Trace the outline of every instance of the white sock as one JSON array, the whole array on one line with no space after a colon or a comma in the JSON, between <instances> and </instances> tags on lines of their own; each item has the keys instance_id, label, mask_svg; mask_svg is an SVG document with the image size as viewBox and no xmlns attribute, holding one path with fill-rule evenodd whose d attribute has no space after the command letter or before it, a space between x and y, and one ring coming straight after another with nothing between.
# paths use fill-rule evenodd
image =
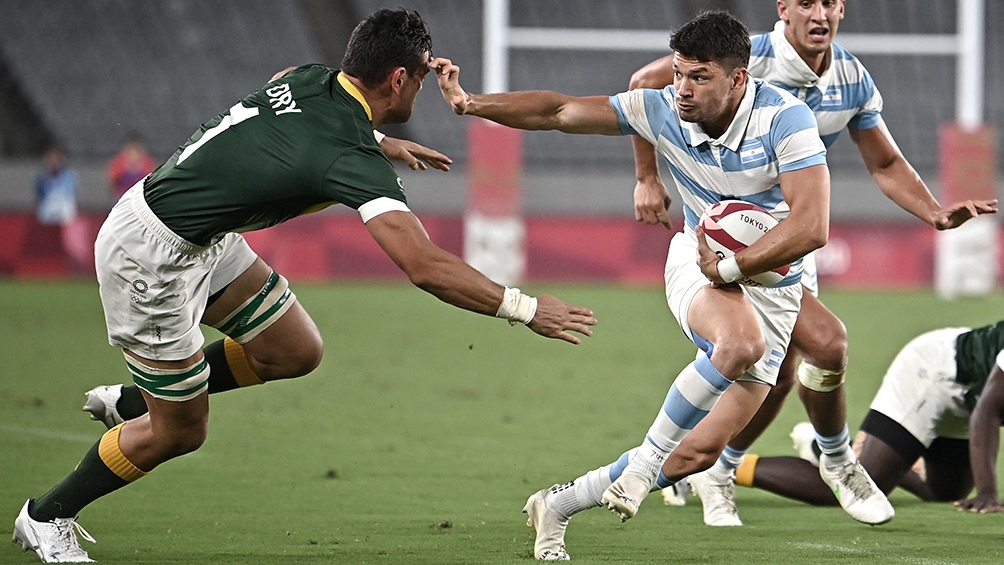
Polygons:
<instances>
[{"instance_id":1,"label":"white sock","mask_svg":"<svg viewBox=\"0 0 1004 565\"><path fill-rule=\"evenodd\" d=\"M581 511L600 506L602 494L621 474L635 454L638 448L634 448L624 454L615 462L590 471L570 483L552 487L552 493L558 509L565 517L569 517Z\"/></svg>"}]
</instances>

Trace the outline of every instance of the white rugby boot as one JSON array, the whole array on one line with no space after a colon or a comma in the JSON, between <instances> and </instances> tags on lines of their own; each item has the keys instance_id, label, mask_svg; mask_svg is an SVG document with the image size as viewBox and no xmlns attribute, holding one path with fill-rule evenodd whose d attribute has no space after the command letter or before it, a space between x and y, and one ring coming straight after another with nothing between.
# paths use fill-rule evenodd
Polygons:
<instances>
[{"instance_id":1,"label":"white rugby boot","mask_svg":"<svg viewBox=\"0 0 1004 565\"><path fill-rule=\"evenodd\" d=\"M684 478L668 487L661 490L662 499L664 504L668 506L676 506L680 507L686 505L688 495L692 493L692 489L688 478Z\"/></svg>"},{"instance_id":2,"label":"white rugby boot","mask_svg":"<svg viewBox=\"0 0 1004 565\"><path fill-rule=\"evenodd\" d=\"M834 494L845 511L855 520L871 525L881 525L891 520L895 513L887 498L871 478L852 452L850 452L849 459L842 464L834 464L826 454L821 454L819 469L821 477Z\"/></svg>"},{"instance_id":3,"label":"white rugby boot","mask_svg":"<svg viewBox=\"0 0 1004 565\"><path fill-rule=\"evenodd\" d=\"M789 435L793 443L793 447L796 451L799 457L811 463L815 466L819 467L819 456L815 449L815 430L811 423L807 422L802 422L795 425Z\"/></svg>"},{"instance_id":4,"label":"white rugby boot","mask_svg":"<svg viewBox=\"0 0 1004 565\"><path fill-rule=\"evenodd\" d=\"M12 541L20 544L25 552L33 550L43 563L71 563L94 562L80 545L74 530L87 540L95 544L96 540L80 526L74 518L58 518L50 522L41 522L33 520L28 513L29 500L24 505L15 521Z\"/></svg>"},{"instance_id":5,"label":"white rugby boot","mask_svg":"<svg viewBox=\"0 0 1004 565\"><path fill-rule=\"evenodd\" d=\"M553 496L553 490L561 485L555 485L551 487L540 490L529 497L522 511L528 515L527 524L535 529L534 557L539 560L548 561L568 561L570 557L565 548L564 537L569 519L561 514L556 508L549 508L548 502Z\"/></svg>"},{"instance_id":6,"label":"white rugby boot","mask_svg":"<svg viewBox=\"0 0 1004 565\"><path fill-rule=\"evenodd\" d=\"M710 475L705 471L689 476L690 484L696 495L700 498L703 507L704 523L710 526L743 526L742 522L739 517L736 502L735 477L731 476L724 482Z\"/></svg>"},{"instance_id":7,"label":"white rugby boot","mask_svg":"<svg viewBox=\"0 0 1004 565\"><path fill-rule=\"evenodd\" d=\"M654 487L663 463L668 455L650 447L646 446L638 450L620 475L604 492L601 497L601 504L620 517L623 522L635 516L642 502Z\"/></svg>"},{"instance_id":8,"label":"white rugby boot","mask_svg":"<svg viewBox=\"0 0 1004 565\"><path fill-rule=\"evenodd\" d=\"M90 414L91 419L97 421L101 421L110 429L124 421L117 409L117 402L121 396L122 384L108 385L99 386L85 393L86 401L82 409Z\"/></svg>"}]
</instances>

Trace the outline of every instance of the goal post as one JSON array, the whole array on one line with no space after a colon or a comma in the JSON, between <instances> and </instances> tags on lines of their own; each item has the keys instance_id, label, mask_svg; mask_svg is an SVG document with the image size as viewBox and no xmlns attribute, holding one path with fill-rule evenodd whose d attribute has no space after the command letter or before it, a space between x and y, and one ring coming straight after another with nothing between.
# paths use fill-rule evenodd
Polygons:
<instances>
[{"instance_id":1,"label":"goal post","mask_svg":"<svg viewBox=\"0 0 1004 565\"><path fill-rule=\"evenodd\" d=\"M967 198L993 198L996 193L996 132L984 122L984 36L985 0L954 0L958 16L955 34L888 33L884 34L841 32L839 43L856 54L951 56L955 58L955 122L942 126L940 154L942 189L940 196L943 202L955 201L965 194ZM503 92L509 89L509 52L513 49L632 51L657 51L667 49L667 32L650 30L531 27L510 26L510 0L484 0L483 92ZM994 215L974 219L957 229L937 232L935 251L935 286L939 295L948 298L963 295L986 294L996 287L998 256L998 224ZM525 265L525 252L521 235L518 244L499 247L510 257L495 257L492 262ZM979 187L954 180L966 178L957 170L978 167L983 181ZM522 214L508 218L506 224L516 233L524 233ZM467 228L465 220L465 236L493 237L479 228ZM469 206L468 218L476 218L476 204ZM974 272L969 266L979 264L983 268ZM471 125L472 134L481 125ZM477 262L477 258L468 255L468 259ZM958 191L964 184L966 192ZM971 245L977 239L981 245Z\"/></svg>"}]
</instances>

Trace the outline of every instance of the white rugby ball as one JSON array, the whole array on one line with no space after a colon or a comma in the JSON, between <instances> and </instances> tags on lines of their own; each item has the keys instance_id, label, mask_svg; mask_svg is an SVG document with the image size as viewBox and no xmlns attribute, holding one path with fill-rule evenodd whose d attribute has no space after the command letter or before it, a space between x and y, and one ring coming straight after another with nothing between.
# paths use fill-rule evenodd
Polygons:
<instances>
[{"instance_id":1,"label":"white rugby ball","mask_svg":"<svg viewBox=\"0 0 1004 565\"><path fill-rule=\"evenodd\" d=\"M724 200L707 207L700 219L700 225L704 230L709 247L722 259L732 256L755 242L779 222L765 210L754 204L739 200ZM779 282L789 273L790 265L784 265L773 270L741 278L735 282L751 286L771 286Z\"/></svg>"}]
</instances>

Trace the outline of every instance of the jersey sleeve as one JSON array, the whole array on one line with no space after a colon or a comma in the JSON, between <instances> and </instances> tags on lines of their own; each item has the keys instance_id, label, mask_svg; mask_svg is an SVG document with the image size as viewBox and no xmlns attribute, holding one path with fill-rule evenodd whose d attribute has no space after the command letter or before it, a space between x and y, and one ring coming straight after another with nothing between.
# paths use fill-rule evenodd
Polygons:
<instances>
[{"instance_id":1,"label":"jersey sleeve","mask_svg":"<svg viewBox=\"0 0 1004 565\"><path fill-rule=\"evenodd\" d=\"M778 171L782 173L826 163L826 149L819 136L816 121L812 112L804 103L796 102L787 105L777 113L770 128L769 139L778 161Z\"/></svg>"},{"instance_id":2,"label":"jersey sleeve","mask_svg":"<svg viewBox=\"0 0 1004 565\"><path fill-rule=\"evenodd\" d=\"M395 210L408 211L407 201L402 182L392 165L377 147L356 146L347 150L336 160L328 170L324 180L326 192L332 199L359 211L364 222L382 213Z\"/></svg>"},{"instance_id":3,"label":"jersey sleeve","mask_svg":"<svg viewBox=\"0 0 1004 565\"><path fill-rule=\"evenodd\" d=\"M663 90L643 89L637 89L621 93L610 97L610 102L617 116L621 131L624 135L637 134L653 145L657 145L658 137L672 111Z\"/></svg>"},{"instance_id":4,"label":"jersey sleeve","mask_svg":"<svg viewBox=\"0 0 1004 565\"><path fill-rule=\"evenodd\" d=\"M869 72L858 62L861 78L856 87L859 90L855 94L858 99L867 101L858 108L858 112L848 121L848 127L860 130L871 129L881 124L881 112L883 108L883 99Z\"/></svg>"}]
</instances>

